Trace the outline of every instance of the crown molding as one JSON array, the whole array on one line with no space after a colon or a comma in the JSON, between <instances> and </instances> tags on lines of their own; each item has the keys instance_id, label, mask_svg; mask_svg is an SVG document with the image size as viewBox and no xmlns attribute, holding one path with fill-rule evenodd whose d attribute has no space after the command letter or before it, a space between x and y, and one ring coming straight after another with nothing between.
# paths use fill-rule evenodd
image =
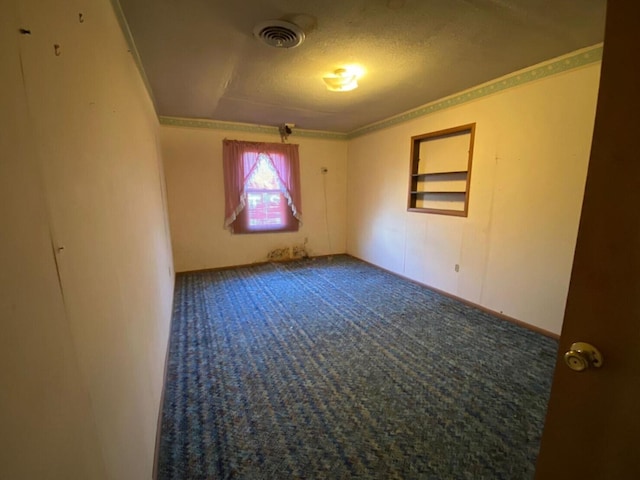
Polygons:
<instances>
[{"instance_id":1,"label":"crown molding","mask_svg":"<svg viewBox=\"0 0 640 480\"><path fill-rule=\"evenodd\" d=\"M353 139L380 130L384 129L449 108L457 106L474 100L551 76L583 67L602 60L603 44L600 44L582 49L560 57L526 68L472 88L430 103L406 112L352 131L347 134L347 139Z\"/></svg>"},{"instance_id":2,"label":"crown molding","mask_svg":"<svg viewBox=\"0 0 640 480\"><path fill-rule=\"evenodd\" d=\"M580 68L598 62L602 60L603 44L601 43L521 70L427 104L417 108L375 123L363 127L347 133L295 129L295 135L300 137L339 140L350 140L373 132L392 127L405 122L472 101L554 75ZM278 127L251 124L164 116L159 116L160 124L183 127L202 128L279 135Z\"/></svg>"},{"instance_id":3,"label":"crown molding","mask_svg":"<svg viewBox=\"0 0 640 480\"><path fill-rule=\"evenodd\" d=\"M296 137L336 140L349 140L443 110L461 105L474 100L551 76L586 66L602 60L603 44L599 43L524 69L435 101L405 112L354 130L348 133L295 129ZM158 115L160 124L172 126L279 135L278 127L253 124ZM122 9L118 0L110 0L124 36L157 115L158 109L146 73Z\"/></svg>"},{"instance_id":4,"label":"crown molding","mask_svg":"<svg viewBox=\"0 0 640 480\"><path fill-rule=\"evenodd\" d=\"M278 127L253 124L219 121L204 119L199 119L165 116L159 116L159 120L161 125L195 128L201 128L217 130L223 130L240 132L261 134L280 135ZM293 133L294 137L314 138L334 140L347 140L347 133L342 133L300 129L296 128Z\"/></svg>"},{"instance_id":5,"label":"crown molding","mask_svg":"<svg viewBox=\"0 0 640 480\"><path fill-rule=\"evenodd\" d=\"M113 10L131 55L143 82L144 86L153 106L156 116L158 115L158 110L156 101L147 76L142 63L140 55L137 48L127 21L121 6L118 0L110 0Z\"/></svg>"}]
</instances>

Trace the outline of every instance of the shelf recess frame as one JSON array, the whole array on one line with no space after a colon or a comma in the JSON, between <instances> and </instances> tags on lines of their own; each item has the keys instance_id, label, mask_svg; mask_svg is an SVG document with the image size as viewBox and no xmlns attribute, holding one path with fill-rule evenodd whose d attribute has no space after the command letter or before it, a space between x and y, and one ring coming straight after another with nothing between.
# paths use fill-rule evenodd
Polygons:
<instances>
[{"instance_id":1,"label":"shelf recess frame","mask_svg":"<svg viewBox=\"0 0 640 480\"><path fill-rule=\"evenodd\" d=\"M471 123L411 137L411 150L408 195L407 211L411 212L436 214L467 217L468 213L475 132L476 123ZM467 164L466 170L457 169L449 171L419 172L420 152L420 145L424 142L429 142L461 135L469 135L469 142ZM418 182L425 179L442 177L448 175L464 175L465 185L464 191L448 191L438 192L421 190L418 186ZM417 205L422 197L427 194L431 195L454 196L458 198L464 194L464 204L461 210L442 208L422 207ZM429 159L421 159L428 165Z\"/></svg>"}]
</instances>

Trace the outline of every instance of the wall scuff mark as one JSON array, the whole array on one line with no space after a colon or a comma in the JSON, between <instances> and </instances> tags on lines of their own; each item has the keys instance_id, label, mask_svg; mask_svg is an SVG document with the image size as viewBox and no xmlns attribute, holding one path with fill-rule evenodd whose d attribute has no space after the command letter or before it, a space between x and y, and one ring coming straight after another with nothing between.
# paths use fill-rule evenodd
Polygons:
<instances>
[{"instance_id":1,"label":"wall scuff mark","mask_svg":"<svg viewBox=\"0 0 640 480\"><path fill-rule=\"evenodd\" d=\"M305 241L301 244L299 244L287 247L277 248L270 251L267 255L267 260L271 262L283 261L295 259L305 259L310 257L308 252L306 246L308 240L305 237Z\"/></svg>"}]
</instances>

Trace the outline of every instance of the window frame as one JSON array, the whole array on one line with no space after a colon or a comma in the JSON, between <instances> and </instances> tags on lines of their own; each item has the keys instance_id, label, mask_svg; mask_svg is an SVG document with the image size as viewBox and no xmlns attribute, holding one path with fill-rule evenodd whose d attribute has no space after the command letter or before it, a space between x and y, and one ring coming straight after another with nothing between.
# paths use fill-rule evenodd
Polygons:
<instances>
[{"instance_id":1,"label":"window frame","mask_svg":"<svg viewBox=\"0 0 640 480\"><path fill-rule=\"evenodd\" d=\"M264 193L270 193L277 192L280 197L280 206L283 213L283 217L284 223L273 228L272 226L257 227L253 227L249 224L250 218L250 210L248 205L239 212L234 224L234 233L239 234L279 233L280 232L295 232L299 230L299 223L288 206L286 197L279 190L255 189L246 189L247 194L255 192Z\"/></svg>"},{"instance_id":2,"label":"window frame","mask_svg":"<svg viewBox=\"0 0 640 480\"><path fill-rule=\"evenodd\" d=\"M275 233L294 232L298 231L301 224L301 201L298 145L245 142L225 139L223 143L223 158L225 173L225 225L232 233L243 234ZM264 193L276 193L280 195L280 206L284 215L282 224L254 226L250 225L251 209L248 199L251 192ZM256 170L264 160L268 163L268 167L275 176L278 188L257 188L248 186Z\"/></svg>"}]
</instances>

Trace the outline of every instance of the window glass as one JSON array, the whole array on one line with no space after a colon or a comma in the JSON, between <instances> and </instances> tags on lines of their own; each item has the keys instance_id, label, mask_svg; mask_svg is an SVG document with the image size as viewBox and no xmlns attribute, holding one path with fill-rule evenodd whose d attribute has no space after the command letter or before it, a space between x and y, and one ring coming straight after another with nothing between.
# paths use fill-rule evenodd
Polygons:
<instances>
[{"instance_id":1,"label":"window glass","mask_svg":"<svg viewBox=\"0 0 640 480\"><path fill-rule=\"evenodd\" d=\"M255 168L245 185L247 197L245 210L239 215L240 225L239 233L274 231L285 230L283 231L297 230L297 224L288 207L287 200L282 193L277 173L266 155L260 154Z\"/></svg>"}]
</instances>

